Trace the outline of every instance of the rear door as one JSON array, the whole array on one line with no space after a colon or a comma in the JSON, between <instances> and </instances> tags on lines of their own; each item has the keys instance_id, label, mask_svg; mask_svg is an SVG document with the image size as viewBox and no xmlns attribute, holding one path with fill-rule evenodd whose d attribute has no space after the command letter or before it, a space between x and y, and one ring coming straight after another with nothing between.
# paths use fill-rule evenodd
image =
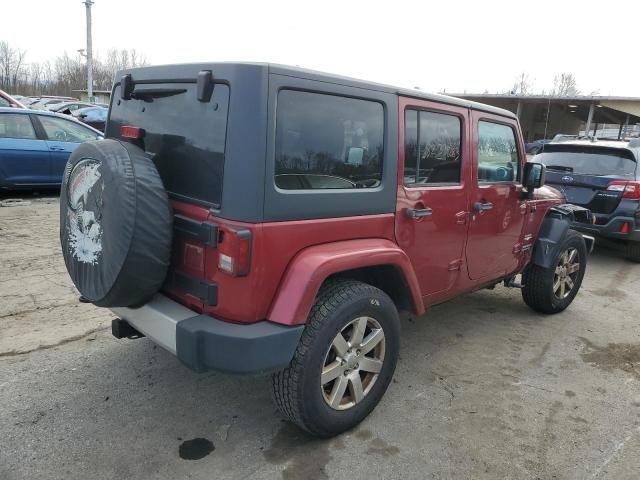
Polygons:
<instances>
[{"instance_id":1,"label":"rear door","mask_svg":"<svg viewBox=\"0 0 640 480\"><path fill-rule=\"evenodd\" d=\"M400 141L396 228L396 237L400 245L410 258L419 281L423 296L427 297L437 294L442 294L451 289L461 270L464 244L467 232L468 186L470 179L470 163L467 131L468 109L424 101L400 98Z\"/></svg>"},{"instance_id":2,"label":"rear door","mask_svg":"<svg viewBox=\"0 0 640 480\"><path fill-rule=\"evenodd\" d=\"M38 137L28 114L8 113L0 113L0 183L5 182L17 185L28 185L49 183L50 159L46 141Z\"/></svg>"},{"instance_id":3,"label":"rear door","mask_svg":"<svg viewBox=\"0 0 640 480\"><path fill-rule=\"evenodd\" d=\"M61 183L62 177L66 163L70 155L80 143L87 141L95 140L101 137L96 132L78 123L65 118L46 115L38 115L34 116L39 122L47 138L46 143L50 153L51 163L49 178L51 183Z\"/></svg>"},{"instance_id":4,"label":"rear door","mask_svg":"<svg viewBox=\"0 0 640 480\"><path fill-rule=\"evenodd\" d=\"M498 278L509 274L518 268L519 259L517 246L520 242L526 211L526 202L522 199L521 170L525 157L524 150L516 120L476 111L472 112L473 123L472 153L474 160L474 170L471 200L471 215L466 255L470 279Z\"/></svg>"}]
</instances>

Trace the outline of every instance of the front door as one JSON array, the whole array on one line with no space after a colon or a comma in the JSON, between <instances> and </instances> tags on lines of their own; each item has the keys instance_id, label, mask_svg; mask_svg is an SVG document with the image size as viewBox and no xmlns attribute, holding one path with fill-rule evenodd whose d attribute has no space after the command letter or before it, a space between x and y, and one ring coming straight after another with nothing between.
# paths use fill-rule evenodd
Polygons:
<instances>
[{"instance_id":1,"label":"front door","mask_svg":"<svg viewBox=\"0 0 640 480\"><path fill-rule=\"evenodd\" d=\"M37 117L46 135L48 148L50 152L51 158L50 181L53 183L61 183L65 166L68 159L71 154L80 143L87 141L97 140L99 136L96 132L81 124L61 117L47 116L41 115Z\"/></svg>"},{"instance_id":2,"label":"front door","mask_svg":"<svg viewBox=\"0 0 640 480\"><path fill-rule=\"evenodd\" d=\"M519 141L517 121L494 115L473 111L472 116L472 152L474 168L470 215L469 235L466 251L470 279L497 278L508 275L517 269L519 261L519 244L526 212L526 201L522 198L521 173L524 157L523 145Z\"/></svg>"},{"instance_id":3,"label":"front door","mask_svg":"<svg viewBox=\"0 0 640 480\"><path fill-rule=\"evenodd\" d=\"M48 182L50 163L49 152L45 141L38 138L28 114L20 113L0 113L0 182L12 185L34 185Z\"/></svg>"},{"instance_id":4,"label":"front door","mask_svg":"<svg viewBox=\"0 0 640 480\"><path fill-rule=\"evenodd\" d=\"M471 173L468 143L467 109L431 102L401 98L399 117L399 167L396 218L396 237L399 244L409 257L415 271L424 297L442 294L452 288L462 268L464 244L467 232L468 194L466 187L470 180Z\"/></svg>"}]
</instances>

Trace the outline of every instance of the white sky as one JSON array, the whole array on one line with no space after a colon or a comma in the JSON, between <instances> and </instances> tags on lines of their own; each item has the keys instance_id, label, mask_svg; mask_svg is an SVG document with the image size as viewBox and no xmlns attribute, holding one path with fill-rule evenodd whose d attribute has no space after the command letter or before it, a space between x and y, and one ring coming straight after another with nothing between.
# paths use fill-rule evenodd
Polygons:
<instances>
[{"instance_id":1,"label":"white sky","mask_svg":"<svg viewBox=\"0 0 640 480\"><path fill-rule=\"evenodd\" d=\"M470 92L495 92L508 90L520 72L527 72L533 80L535 91L551 89L555 73L574 72L582 94L598 90L601 95L640 95L640 0L597 1L547 0L408 1L400 0L249 1L245 0L96 0L93 9L94 53L105 53L111 47L134 48L145 55L151 64L203 61L264 61L295 65L406 87L420 86L424 91ZM80 0L26 0L20 2L3 0L0 12L0 39L27 51L27 62L52 59L66 51L71 55L85 46L85 9Z\"/></svg>"}]
</instances>

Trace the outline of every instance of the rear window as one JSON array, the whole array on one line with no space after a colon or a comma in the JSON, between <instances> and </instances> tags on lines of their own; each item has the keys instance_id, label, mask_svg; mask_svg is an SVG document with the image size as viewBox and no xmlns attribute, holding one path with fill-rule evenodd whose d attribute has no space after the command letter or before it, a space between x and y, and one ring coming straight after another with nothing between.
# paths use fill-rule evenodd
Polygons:
<instances>
[{"instance_id":1,"label":"rear window","mask_svg":"<svg viewBox=\"0 0 640 480\"><path fill-rule=\"evenodd\" d=\"M141 95L139 99L119 100L120 92L116 89L108 124L107 137L120 137L120 126L127 125L143 128L145 132L143 144L145 151L152 157L169 195L176 198L193 201L220 208L222 192L229 94L229 87L224 84L216 84L210 102L201 102L197 100L196 84L170 84L136 85L136 92L147 89L185 91L165 96Z\"/></svg>"},{"instance_id":2,"label":"rear window","mask_svg":"<svg viewBox=\"0 0 640 480\"><path fill-rule=\"evenodd\" d=\"M276 127L276 160L275 183L278 188L288 190L373 188L380 185L382 177L384 110L381 104L373 101L293 90L282 90L278 96Z\"/></svg>"},{"instance_id":3,"label":"rear window","mask_svg":"<svg viewBox=\"0 0 640 480\"><path fill-rule=\"evenodd\" d=\"M623 154L614 150L602 149L592 149L581 151L571 150L543 152L534 157L534 161L540 162L546 165L548 171L555 171L578 174L598 176L607 176L634 177L636 169L636 162Z\"/></svg>"}]
</instances>

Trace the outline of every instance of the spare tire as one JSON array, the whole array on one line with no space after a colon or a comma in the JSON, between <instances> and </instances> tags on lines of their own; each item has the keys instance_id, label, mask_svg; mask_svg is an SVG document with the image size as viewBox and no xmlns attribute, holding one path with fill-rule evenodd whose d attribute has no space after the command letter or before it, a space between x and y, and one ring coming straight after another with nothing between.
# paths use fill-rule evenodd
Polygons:
<instances>
[{"instance_id":1,"label":"spare tire","mask_svg":"<svg viewBox=\"0 0 640 480\"><path fill-rule=\"evenodd\" d=\"M171 254L172 218L167 194L153 162L140 148L130 143L107 139L79 145L68 160L64 173L60 199L60 238L66 267L77 289L89 301L100 307L133 307L142 305L161 288L166 276Z\"/></svg>"}]
</instances>

